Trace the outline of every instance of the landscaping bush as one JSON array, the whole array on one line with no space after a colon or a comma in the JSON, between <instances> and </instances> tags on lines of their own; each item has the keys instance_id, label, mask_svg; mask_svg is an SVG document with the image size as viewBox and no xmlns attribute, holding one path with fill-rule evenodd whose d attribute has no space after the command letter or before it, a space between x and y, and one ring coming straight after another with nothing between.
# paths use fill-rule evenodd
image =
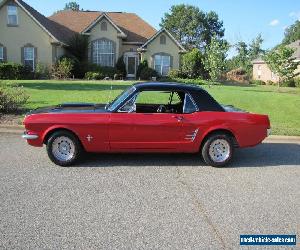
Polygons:
<instances>
[{"instance_id":1,"label":"landscaping bush","mask_svg":"<svg viewBox=\"0 0 300 250\"><path fill-rule=\"evenodd\" d=\"M264 81L260 80L250 80L249 83L255 85L266 85L266 83Z\"/></svg>"},{"instance_id":2,"label":"landscaping bush","mask_svg":"<svg viewBox=\"0 0 300 250\"><path fill-rule=\"evenodd\" d=\"M27 101L29 97L25 92L23 88L21 87L0 86L0 112L3 113L10 113L15 112L21 108Z\"/></svg>"},{"instance_id":3,"label":"landscaping bush","mask_svg":"<svg viewBox=\"0 0 300 250\"><path fill-rule=\"evenodd\" d=\"M21 64L13 63L0 63L0 79L9 79L14 80L25 79L29 79L33 78L33 75L29 67L25 66Z\"/></svg>"},{"instance_id":4,"label":"landscaping bush","mask_svg":"<svg viewBox=\"0 0 300 250\"><path fill-rule=\"evenodd\" d=\"M238 69L234 69L226 73L226 80L237 82L243 83L248 82L249 79L247 74L246 70L245 70L241 68L236 68Z\"/></svg>"},{"instance_id":5,"label":"landscaping bush","mask_svg":"<svg viewBox=\"0 0 300 250\"><path fill-rule=\"evenodd\" d=\"M279 85L283 87L296 87L296 85L294 79L290 79L290 80L283 82L282 81Z\"/></svg>"},{"instance_id":6,"label":"landscaping bush","mask_svg":"<svg viewBox=\"0 0 300 250\"><path fill-rule=\"evenodd\" d=\"M52 68L52 70L51 74L52 78L57 79L66 79L70 77L71 75L72 70L74 66L74 62L73 60L69 58L64 57L58 61Z\"/></svg>"},{"instance_id":7,"label":"landscaping bush","mask_svg":"<svg viewBox=\"0 0 300 250\"><path fill-rule=\"evenodd\" d=\"M296 87L300 88L300 77L294 79L295 84L295 88Z\"/></svg>"},{"instance_id":8,"label":"landscaping bush","mask_svg":"<svg viewBox=\"0 0 300 250\"><path fill-rule=\"evenodd\" d=\"M181 78L187 78L187 75L182 72L181 70L177 69L171 69L168 73L168 78L172 79Z\"/></svg>"},{"instance_id":9,"label":"landscaping bush","mask_svg":"<svg viewBox=\"0 0 300 250\"><path fill-rule=\"evenodd\" d=\"M36 66L34 74L34 78L37 79L49 79L50 77L50 75L48 67L40 63L39 62Z\"/></svg>"},{"instance_id":10,"label":"landscaping bush","mask_svg":"<svg viewBox=\"0 0 300 250\"><path fill-rule=\"evenodd\" d=\"M86 72L85 77L85 79L90 80L102 80L104 78L102 74L100 72L88 71L90 72Z\"/></svg>"},{"instance_id":11,"label":"landscaping bush","mask_svg":"<svg viewBox=\"0 0 300 250\"><path fill-rule=\"evenodd\" d=\"M104 77L104 78L108 77L112 79L114 79L114 75L118 73L117 72L116 68L107 66L103 66L105 67L100 67L100 71L99 71Z\"/></svg>"},{"instance_id":12,"label":"landscaping bush","mask_svg":"<svg viewBox=\"0 0 300 250\"><path fill-rule=\"evenodd\" d=\"M136 76L137 74L137 78L140 78L141 73L143 69L148 68L148 64L147 60L143 60L138 66Z\"/></svg>"},{"instance_id":13,"label":"landscaping bush","mask_svg":"<svg viewBox=\"0 0 300 250\"><path fill-rule=\"evenodd\" d=\"M154 69L150 68L146 68L142 69L142 70L140 74L140 79L143 80L151 80L152 77L157 77L158 75L156 71Z\"/></svg>"},{"instance_id":14,"label":"landscaping bush","mask_svg":"<svg viewBox=\"0 0 300 250\"><path fill-rule=\"evenodd\" d=\"M117 77L114 77L114 79L116 78L120 78L119 74L120 75L124 78L127 76L126 66L124 62L124 58L122 55L118 60L116 64Z\"/></svg>"},{"instance_id":15,"label":"landscaping bush","mask_svg":"<svg viewBox=\"0 0 300 250\"><path fill-rule=\"evenodd\" d=\"M201 77L202 78L208 78L208 74L206 70L204 69L204 65L203 63L204 57L200 50L195 48L196 49L194 49L187 53L182 56L182 71L188 78L192 78L192 79Z\"/></svg>"}]
</instances>

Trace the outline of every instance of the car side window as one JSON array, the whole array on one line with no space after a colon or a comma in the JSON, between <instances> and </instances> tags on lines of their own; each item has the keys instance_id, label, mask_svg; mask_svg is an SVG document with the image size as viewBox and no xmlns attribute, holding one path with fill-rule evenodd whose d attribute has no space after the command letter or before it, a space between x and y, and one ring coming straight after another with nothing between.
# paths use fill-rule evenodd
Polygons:
<instances>
[{"instance_id":1,"label":"car side window","mask_svg":"<svg viewBox=\"0 0 300 250\"><path fill-rule=\"evenodd\" d=\"M183 109L183 113L190 114L188 113L193 113L197 111L198 111L198 109L196 105L189 94L186 93L185 96L184 104Z\"/></svg>"}]
</instances>

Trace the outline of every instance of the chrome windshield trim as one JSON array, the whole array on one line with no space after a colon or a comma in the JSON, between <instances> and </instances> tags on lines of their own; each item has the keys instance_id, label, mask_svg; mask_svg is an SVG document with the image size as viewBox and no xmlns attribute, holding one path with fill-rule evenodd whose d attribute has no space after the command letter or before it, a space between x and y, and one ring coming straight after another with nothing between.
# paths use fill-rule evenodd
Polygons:
<instances>
[{"instance_id":1,"label":"chrome windshield trim","mask_svg":"<svg viewBox=\"0 0 300 250\"><path fill-rule=\"evenodd\" d=\"M186 105L186 101L187 95L189 97L193 104L197 113L199 111L199 109L195 102L193 98L188 91L187 93L186 91L185 95L183 109L183 113L184 113Z\"/></svg>"},{"instance_id":2,"label":"chrome windshield trim","mask_svg":"<svg viewBox=\"0 0 300 250\"><path fill-rule=\"evenodd\" d=\"M30 140L34 140L39 138L39 136L34 134L27 134L25 131L24 134L22 136L23 139Z\"/></svg>"}]
</instances>

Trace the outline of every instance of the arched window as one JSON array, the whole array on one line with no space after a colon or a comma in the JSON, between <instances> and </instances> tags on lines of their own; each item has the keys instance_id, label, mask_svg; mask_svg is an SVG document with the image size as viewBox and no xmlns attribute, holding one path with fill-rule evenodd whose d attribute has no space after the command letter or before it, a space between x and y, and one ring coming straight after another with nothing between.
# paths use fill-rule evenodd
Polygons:
<instances>
[{"instance_id":1,"label":"arched window","mask_svg":"<svg viewBox=\"0 0 300 250\"><path fill-rule=\"evenodd\" d=\"M94 41L92 44L92 59L93 63L103 66L109 66L113 67L115 63L115 45L113 41L106 39L101 39Z\"/></svg>"},{"instance_id":2,"label":"arched window","mask_svg":"<svg viewBox=\"0 0 300 250\"><path fill-rule=\"evenodd\" d=\"M161 53L159 54L154 55L154 68L160 75L165 76L167 75L171 67L171 56L169 54Z\"/></svg>"},{"instance_id":3,"label":"arched window","mask_svg":"<svg viewBox=\"0 0 300 250\"><path fill-rule=\"evenodd\" d=\"M107 31L107 22L103 21L102 23L101 21L101 31Z\"/></svg>"},{"instance_id":4,"label":"arched window","mask_svg":"<svg viewBox=\"0 0 300 250\"><path fill-rule=\"evenodd\" d=\"M160 38L160 44L166 44L166 36L165 35L161 35Z\"/></svg>"}]
</instances>

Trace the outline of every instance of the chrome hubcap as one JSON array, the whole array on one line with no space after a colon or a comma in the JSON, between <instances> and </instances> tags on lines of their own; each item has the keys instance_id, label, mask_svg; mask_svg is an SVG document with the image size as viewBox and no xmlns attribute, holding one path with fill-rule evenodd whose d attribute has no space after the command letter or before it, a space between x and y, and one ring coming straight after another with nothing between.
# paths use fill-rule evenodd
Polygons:
<instances>
[{"instance_id":1,"label":"chrome hubcap","mask_svg":"<svg viewBox=\"0 0 300 250\"><path fill-rule=\"evenodd\" d=\"M213 141L210 146L209 149L209 155L211 159L215 162L223 162L227 160L229 158L230 154L230 146L228 142L226 140L222 139L218 139L214 141Z\"/></svg>"},{"instance_id":2,"label":"chrome hubcap","mask_svg":"<svg viewBox=\"0 0 300 250\"><path fill-rule=\"evenodd\" d=\"M55 158L61 161L67 161L73 158L75 153L75 146L73 142L70 138L63 136L59 137L58 137L53 141L52 148L52 152Z\"/></svg>"}]
</instances>

